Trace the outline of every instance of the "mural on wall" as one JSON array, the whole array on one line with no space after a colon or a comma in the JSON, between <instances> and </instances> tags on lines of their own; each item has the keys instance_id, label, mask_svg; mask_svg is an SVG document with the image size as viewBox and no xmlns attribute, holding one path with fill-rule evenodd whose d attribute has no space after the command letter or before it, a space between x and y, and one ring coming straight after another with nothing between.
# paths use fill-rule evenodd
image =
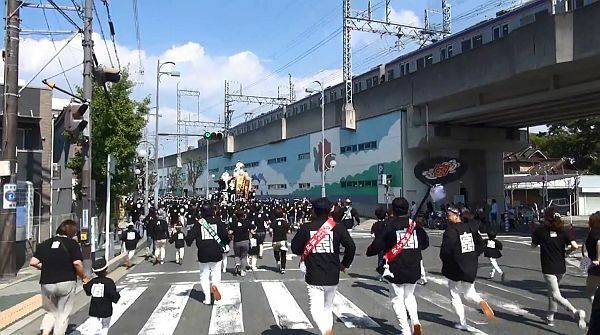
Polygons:
<instances>
[{"instance_id":1,"label":"mural on wall","mask_svg":"<svg viewBox=\"0 0 600 335\"><path fill-rule=\"evenodd\" d=\"M326 192L333 199L348 196L359 202L376 203L381 186L377 185L378 165L383 164L385 173L393 176L392 187L402 187L401 124L401 112L395 112L359 121L357 131L353 131L335 128L325 130L325 143L319 131L278 142L234 153L228 157L218 157L210 158L208 163L209 169L204 169L195 186L199 188L205 188L206 173L221 175L226 169L230 170L237 161L244 162L259 196L271 196L316 197L320 195L321 177L321 159L323 150L326 155L326 167L335 159L336 167L326 171ZM218 187L217 183L210 178L209 187Z\"/></svg>"}]
</instances>

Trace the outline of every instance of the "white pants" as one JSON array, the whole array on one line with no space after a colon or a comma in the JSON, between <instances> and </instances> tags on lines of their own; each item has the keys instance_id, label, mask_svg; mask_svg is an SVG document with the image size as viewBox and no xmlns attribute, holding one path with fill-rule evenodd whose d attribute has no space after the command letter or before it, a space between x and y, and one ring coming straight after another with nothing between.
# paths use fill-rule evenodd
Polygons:
<instances>
[{"instance_id":1,"label":"white pants","mask_svg":"<svg viewBox=\"0 0 600 335\"><path fill-rule=\"evenodd\" d=\"M90 330L89 335L107 335L110 325L110 317L106 318L90 317L90 323L92 323Z\"/></svg>"},{"instance_id":2,"label":"white pants","mask_svg":"<svg viewBox=\"0 0 600 335\"><path fill-rule=\"evenodd\" d=\"M176 248L175 255L176 262L183 261L185 249L184 247L180 248Z\"/></svg>"},{"instance_id":3,"label":"white pants","mask_svg":"<svg viewBox=\"0 0 600 335\"><path fill-rule=\"evenodd\" d=\"M336 292L337 286L316 286L307 284L309 303L311 315L319 330L323 335L329 330L333 328L333 303Z\"/></svg>"},{"instance_id":4,"label":"white pants","mask_svg":"<svg viewBox=\"0 0 600 335\"><path fill-rule=\"evenodd\" d=\"M426 278L426 271L424 266L424 262L422 259L420 262L420 266L421 276L422 278Z\"/></svg>"},{"instance_id":5,"label":"white pants","mask_svg":"<svg viewBox=\"0 0 600 335\"><path fill-rule=\"evenodd\" d=\"M135 248L134 250L128 250L127 253L127 257L129 258L126 258L130 261L132 260L135 254L135 250L136 252Z\"/></svg>"},{"instance_id":6,"label":"white pants","mask_svg":"<svg viewBox=\"0 0 600 335\"><path fill-rule=\"evenodd\" d=\"M490 272L490 277L493 277L496 271L500 274L501 274L502 276L503 272L499 266L497 262L497 259L493 258L490 258L490 263L492 264L492 268Z\"/></svg>"},{"instance_id":7,"label":"white pants","mask_svg":"<svg viewBox=\"0 0 600 335\"><path fill-rule=\"evenodd\" d=\"M479 304L483 300L476 290L475 291L474 283L465 282L461 281L456 281L448 280L448 286L450 290L451 300L452 304L461 324L466 326L466 320L465 316L464 307L461 299L461 295L463 295L465 299L473 302Z\"/></svg>"},{"instance_id":8,"label":"white pants","mask_svg":"<svg viewBox=\"0 0 600 335\"><path fill-rule=\"evenodd\" d=\"M40 326L42 331L48 333L52 330L54 335L64 335L68 327L68 321L73 307L75 295L76 283L75 281L69 281L52 284L41 284L42 307L46 312Z\"/></svg>"},{"instance_id":9,"label":"white pants","mask_svg":"<svg viewBox=\"0 0 600 335\"><path fill-rule=\"evenodd\" d=\"M155 249L155 255L156 259L160 261L164 261L165 257L165 253L166 239L161 239L163 240L156 240L155 243L156 248Z\"/></svg>"},{"instance_id":10,"label":"white pants","mask_svg":"<svg viewBox=\"0 0 600 335\"><path fill-rule=\"evenodd\" d=\"M416 324L420 324L416 299L414 293L416 284L392 284L391 285L393 293L392 304L400 325L403 334L412 334L412 330L407 319L409 315L413 325Z\"/></svg>"},{"instance_id":11,"label":"white pants","mask_svg":"<svg viewBox=\"0 0 600 335\"><path fill-rule=\"evenodd\" d=\"M577 310L567 299L562 296L559 286L563 276L562 274L555 275L551 274L543 274L544 279L547 285L548 291L547 295L548 297L548 313L547 315L549 319L553 319L554 315L558 309L558 304L570 312L574 314Z\"/></svg>"},{"instance_id":12,"label":"white pants","mask_svg":"<svg viewBox=\"0 0 600 335\"><path fill-rule=\"evenodd\" d=\"M200 283L205 297L204 304L210 304L211 300L211 294L210 289L211 285L218 285L221 281L221 261L217 262L200 263Z\"/></svg>"},{"instance_id":13,"label":"white pants","mask_svg":"<svg viewBox=\"0 0 600 335\"><path fill-rule=\"evenodd\" d=\"M223 253L222 262L222 272L226 273L227 263L228 255L227 253Z\"/></svg>"}]
</instances>

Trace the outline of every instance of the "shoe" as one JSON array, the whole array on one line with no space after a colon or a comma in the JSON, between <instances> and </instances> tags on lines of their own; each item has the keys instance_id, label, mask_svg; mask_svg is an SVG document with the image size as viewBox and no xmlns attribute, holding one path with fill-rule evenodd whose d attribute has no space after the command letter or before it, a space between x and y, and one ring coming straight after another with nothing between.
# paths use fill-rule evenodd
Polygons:
<instances>
[{"instance_id":1,"label":"shoe","mask_svg":"<svg viewBox=\"0 0 600 335\"><path fill-rule=\"evenodd\" d=\"M221 299L221 295L218 289L215 285L211 285L210 291L212 294L215 300L216 301L222 300Z\"/></svg>"},{"instance_id":2,"label":"shoe","mask_svg":"<svg viewBox=\"0 0 600 335\"><path fill-rule=\"evenodd\" d=\"M457 322L453 324L453 328L460 330L466 331L468 330L468 326L465 324L459 323Z\"/></svg>"},{"instance_id":3,"label":"shoe","mask_svg":"<svg viewBox=\"0 0 600 335\"><path fill-rule=\"evenodd\" d=\"M202 303L206 305L211 305L211 301L209 299L208 301L204 300Z\"/></svg>"},{"instance_id":4,"label":"shoe","mask_svg":"<svg viewBox=\"0 0 600 335\"><path fill-rule=\"evenodd\" d=\"M242 270L240 274L243 278L246 274L246 271Z\"/></svg>"},{"instance_id":5,"label":"shoe","mask_svg":"<svg viewBox=\"0 0 600 335\"><path fill-rule=\"evenodd\" d=\"M330 330L327 330L325 334L328 335L333 335L334 333L333 334L333 329L328 329Z\"/></svg>"},{"instance_id":6,"label":"shoe","mask_svg":"<svg viewBox=\"0 0 600 335\"><path fill-rule=\"evenodd\" d=\"M260 255L259 254L258 259L263 259L263 257L264 256Z\"/></svg>"},{"instance_id":7,"label":"shoe","mask_svg":"<svg viewBox=\"0 0 600 335\"><path fill-rule=\"evenodd\" d=\"M413 327L413 335L422 335L422 331L421 326L420 324L415 324Z\"/></svg>"},{"instance_id":8,"label":"shoe","mask_svg":"<svg viewBox=\"0 0 600 335\"><path fill-rule=\"evenodd\" d=\"M227 271L226 267L225 269L224 267L222 270L222 273L226 273Z\"/></svg>"},{"instance_id":9,"label":"shoe","mask_svg":"<svg viewBox=\"0 0 600 335\"><path fill-rule=\"evenodd\" d=\"M234 273L236 274L240 274L241 272L241 268L239 264L236 264Z\"/></svg>"},{"instance_id":10,"label":"shoe","mask_svg":"<svg viewBox=\"0 0 600 335\"><path fill-rule=\"evenodd\" d=\"M504 282L505 282L506 278L506 274L504 271L501 276L501 281Z\"/></svg>"},{"instance_id":11,"label":"shoe","mask_svg":"<svg viewBox=\"0 0 600 335\"><path fill-rule=\"evenodd\" d=\"M489 278L491 281L494 277L494 274L492 273L489 274Z\"/></svg>"},{"instance_id":12,"label":"shoe","mask_svg":"<svg viewBox=\"0 0 600 335\"><path fill-rule=\"evenodd\" d=\"M285 274L286 270L285 272L285 269L281 269L280 272L281 274Z\"/></svg>"},{"instance_id":13,"label":"shoe","mask_svg":"<svg viewBox=\"0 0 600 335\"><path fill-rule=\"evenodd\" d=\"M161 266L163 263L164 265L164 261L160 261Z\"/></svg>"},{"instance_id":14,"label":"shoe","mask_svg":"<svg viewBox=\"0 0 600 335\"><path fill-rule=\"evenodd\" d=\"M551 327L554 327L555 323L554 325L554 316L552 315L547 315L546 318L546 324Z\"/></svg>"},{"instance_id":15,"label":"shoe","mask_svg":"<svg viewBox=\"0 0 600 335\"><path fill-rule=\"evenodd\" d=\"M480 302L480 306L483 312L489 320L494 320L495 318L494 312L493 311L487 302L488 301L483 300Z\"/></svg>"},{"instance_id":16,"label":"shoe","mask_svg":"<svg viewBox=\"0 0 600 335\"><path fill-rule=\"evenodd\" d=\"M586 327L586 323L585 318L586 314L584 310L578 310L574 313L574 317L575 317L577 322L580 329L585 329Z\"/></svg>"}]
</instances>

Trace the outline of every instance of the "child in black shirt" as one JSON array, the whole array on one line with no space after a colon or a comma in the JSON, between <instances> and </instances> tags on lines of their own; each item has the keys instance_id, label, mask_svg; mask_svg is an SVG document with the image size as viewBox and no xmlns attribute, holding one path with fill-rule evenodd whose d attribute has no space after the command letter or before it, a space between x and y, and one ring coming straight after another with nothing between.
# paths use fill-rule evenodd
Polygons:
<instances>
[{"instance_id":1,"label":"child in black shirt","mask_svg":"<svg viewBox=\"0 0 600 335\"><path fill-rule=\"evenodd\" d=\"M385 210L381 205L375 210L375 214L377 221L372 225L371 230L371 236L374 238L378 238L384 232L386 225L386 218L387 214ZM385 260L383 259L384 253L383 251L378 253L378 258L376 271L380 274L379 280L383 282L383 276Z\"/></svg>"},{"instance_id":2,"label":"child in black shirt","mask_svg":"<svg viewBox=\"0 0 600 335\"><path fill-rule=\"evenodd\" d=\"M90 302L89 315L92 320L94 320L93 334L107 334L110 326L110 321L113 311L112 303L117 303L120 298L120 296L116 288L114 281L106 276L107 264L106 260L103 258L98 260L94 261L92 268L97 277L93 278L83 286L84 290L87 295L92 297Z\"/></svg>"},{"instance_id":3,"label":"child in black shirt","mask_svg":"<svg viewBox=\"0 0 600 335\"><path fill-rule=\"evenodd\" d=\"M501 275L501 280L505 282L505 272L498 266L497 259L502 257L501 251L503 247L502 242L496 239L496 231L492 229L488 232L488 239L484 240L485 249L484 250L484 256L489 258L492 268L490 272L490 279L493 279L496 271Z\"/></svg>"},{"instance_id":4,"label":"child in black shirt","mask_svg":"<svg viewBox=\"0 0 600 335\"><path fill-rule=\"evenodd\" d=\"M183 261L184 256L185 244L185 235L182 231L182 225L178 223L175 227L175 231L170 237L169 242L170 244L175 243L176 252L175 253L176 263L180 264L181 265Z\"/></svg>"}]
</instances>

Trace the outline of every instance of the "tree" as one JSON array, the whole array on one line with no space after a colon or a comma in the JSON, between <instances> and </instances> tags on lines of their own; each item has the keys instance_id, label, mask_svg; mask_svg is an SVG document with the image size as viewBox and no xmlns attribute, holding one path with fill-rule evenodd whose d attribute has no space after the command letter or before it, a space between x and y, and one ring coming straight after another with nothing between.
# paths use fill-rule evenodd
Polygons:
<instances>
[{"instance_id":1,"label":"tree","mask_svg":"<svg viewBox=\"0 0 600 335\"><path fill-rule=\"evenodd\" d=\"M192 189L195 194L195 186L198 179L203 172L205 165L205 161L198 158L195 159L193 158L186 162L187 168L187 179L188 183L192 188Z\"/></svg>"},{"instance_id":2,"label":"tree","mask_svg":"<svg viewBox=\"0 0 600 335\"><path fill-rule=\"evenodd\" d=\"M183 181L182 172L182 168L178 167L168 168L168 175L169 187L174 194L177 194L179 190L183 185L184 179Z\"/></svg>"},{"instance_id":3,"label":"tree","mask_svg":"<svg viewBox=\"0 0 600 335\"><path fill-rule=\"evenodd\" d=\"M121 79L118 83L112 84L108 91L94 82L91 105L92 131L92 176L96 181L96 195L98 204L102 204L106 199L106 161L108 154L112 154L116 161L116 169L111 182L111 194L115 197L125 195L135 190L136 184L136 177L132 168L137 157L137 148L142 136L142 132L146 122L146 116L149 112L150 98L146 97L140 101L134 101L131 96L135 84L130 80L127 72L123 72Z\"/></svg>"},{"instance_id":4,"label":"tree","mask_svg":"<svg viewBox=\"0 0 600 335\"><path fill-rule=\"evenodd\" d=\"M530 139L533 145L544 152L550 157L559 158L568 158L576 168L580 170L595 174L600 174L600 117L594 117L592 118L582 118L577 120L561 122L548 125L548 132L543 132L539 134L531 134Z\"/></svg>"}]
</instances>

